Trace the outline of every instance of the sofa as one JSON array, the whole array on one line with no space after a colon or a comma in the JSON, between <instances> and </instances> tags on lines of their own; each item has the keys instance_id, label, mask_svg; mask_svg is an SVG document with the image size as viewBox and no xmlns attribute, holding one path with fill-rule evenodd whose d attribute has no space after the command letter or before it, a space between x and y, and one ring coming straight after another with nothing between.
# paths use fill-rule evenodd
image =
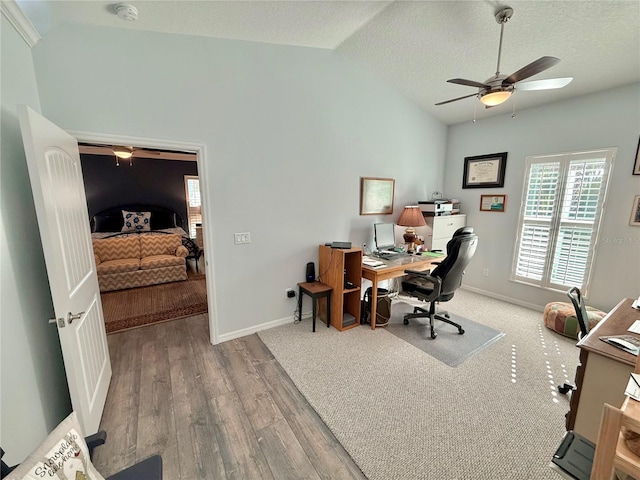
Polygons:
<instances>
[{"instance_id":1,"label":"sofa","mask_svg":"<svg viewBox=\"0 0 640 480\"><path fill-rule=\"evenodd\" d=\"M176 234L139 234L93 240L93 246L100 291L103 292L187 280L186 259L189 251L182 245L180 236Z\"/></svg>"}]
</instances>

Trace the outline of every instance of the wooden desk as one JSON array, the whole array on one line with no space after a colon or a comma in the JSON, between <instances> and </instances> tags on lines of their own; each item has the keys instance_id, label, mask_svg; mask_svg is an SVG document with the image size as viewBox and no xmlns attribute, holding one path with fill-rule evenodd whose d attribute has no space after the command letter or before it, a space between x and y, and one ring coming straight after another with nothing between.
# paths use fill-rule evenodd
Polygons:
<instances>
[{"instance_id":1,"label":"wooden desk","mask_svg":"<svg viewBox=\"0 0 640 480\"><path fill-rule=\"evenodd\" d=\"M378 282L394 278L400 277L405 275L405 270L412 270L421 271L428 270L433 266L434 262L441 262L445 257L444 255L440 257L418 256L413 255L411 256L403 256L397 259L391 259L387 260L379 258L375 259L383 262L386 266L372 267L362 264L362 277L372 282L371 329L375 329L375 324L377 305L377 294Z\"/></svg>"},{"instance_id":2,"label":"wooden desk","mask_svg":"<svg viewBox=\"0 0 640 480\"><path fill-rule=\"evenodd\" d=\"M590 331L588 335L576 344L580 349L580 363L576 372L576 390L572 392L570 408L566 418L566 430L573 430L595 443L597 439L598 431L604 403L612 405L621 405L626 397L624 393L630 374L634 369L636 360L635 356L600 340L600 336L621 335L636 335L627 331L634 321L640 319L640 311L630 307L634 299L624 299Z\"/></svg>"}]
</instances>

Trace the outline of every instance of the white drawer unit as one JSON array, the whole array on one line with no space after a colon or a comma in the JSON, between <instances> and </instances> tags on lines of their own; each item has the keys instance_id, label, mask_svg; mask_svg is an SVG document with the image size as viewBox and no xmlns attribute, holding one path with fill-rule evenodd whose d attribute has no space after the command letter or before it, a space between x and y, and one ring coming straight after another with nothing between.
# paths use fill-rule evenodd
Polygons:
<instances>
[{"instance_id":1,"label":"white drawer unit","mask_svg":"<svg viewBox=\"0 0 640 480\"><path fill-rule=\"evenodd\" d=\"M446 253L446 246L448 242L452 237L456 230L466 225L466 214L457 214L459 215L439 216L424 216L427 226L427 233L425 237L425 245L430 250L441 250Z\"/></svg>"}]
</instances>

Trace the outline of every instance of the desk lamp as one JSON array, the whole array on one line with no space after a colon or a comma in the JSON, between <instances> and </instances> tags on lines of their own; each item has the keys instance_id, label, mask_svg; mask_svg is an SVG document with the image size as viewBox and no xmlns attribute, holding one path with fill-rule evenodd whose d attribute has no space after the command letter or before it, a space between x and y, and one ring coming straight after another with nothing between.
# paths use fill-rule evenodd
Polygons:
<instances>
[{"instance_id":1,"label":"desk lamp","mask_svg":"<svg viewBox=\"0 0 640 480\"><path fill-rule=\"evenodd\" d=\"M414 227L427 226L419 206L405 206L397 222L398 225L407 227L403 236L409 253L413 253L414 249L414 243L417 237Z\"/></svg>"}]
</instances>

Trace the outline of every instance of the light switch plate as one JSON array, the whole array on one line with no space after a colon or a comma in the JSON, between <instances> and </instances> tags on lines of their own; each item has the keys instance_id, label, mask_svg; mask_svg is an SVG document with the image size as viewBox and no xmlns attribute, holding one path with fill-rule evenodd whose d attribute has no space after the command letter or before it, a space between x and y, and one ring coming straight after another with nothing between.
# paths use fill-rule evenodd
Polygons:
<instances>
[{"instance_id":1,"label":"light switch plate","mask_svg":"<svg viewBox=\"0 0 640 480\"><path fill-rule=\"evenodd\" d=\"M249 243L251 242L250 233L251 232L243 232L239 233L235 233L234 236L234 243L237 244L244 244Z\"/></svg>"}]
</instances>

